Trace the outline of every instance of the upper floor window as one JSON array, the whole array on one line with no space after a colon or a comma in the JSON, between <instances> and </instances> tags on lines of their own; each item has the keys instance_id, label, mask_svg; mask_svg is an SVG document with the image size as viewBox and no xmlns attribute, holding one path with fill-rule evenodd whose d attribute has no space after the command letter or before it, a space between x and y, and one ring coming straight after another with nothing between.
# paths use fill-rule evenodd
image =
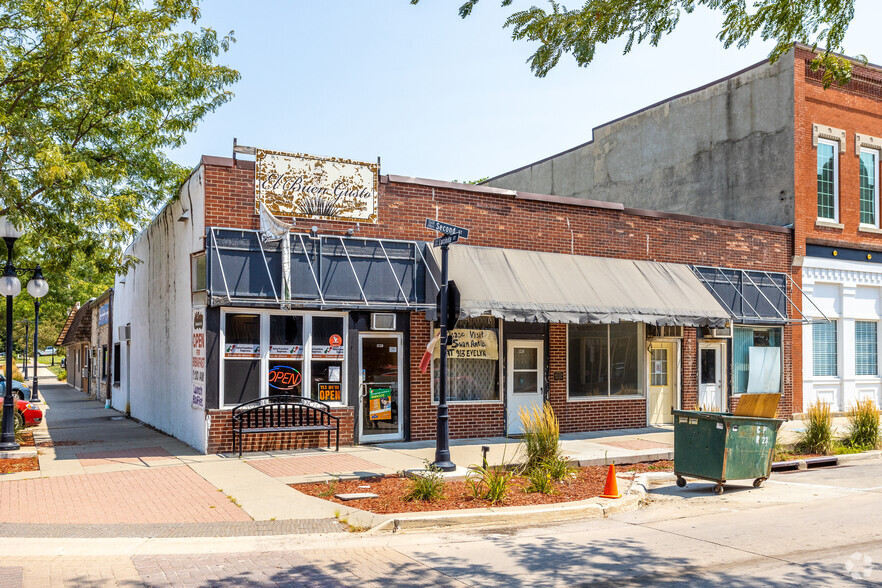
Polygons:
<instances>
[{"instance_id":1,"label":"upper floor window","mask_svg":"<svg viewBox=\"0 0 882 588\"><path fill-rule=\"evenodd\" d=\"M878 227L879 217L878 211L879 189L878 181L879 159L879 150L862 148L859 155L860 207L860 224Z\"/></svg>"},{"instance_id":2,"label":"upper floor window","mask_svg":"<svg viewBox=\"0 0 882 588\"><path fill-rule=\"evenodd\" d=\"M817 180L818 218L838 222L838 144L832 141L819 139L817 147Z\"/></svg>"}]
</instances>

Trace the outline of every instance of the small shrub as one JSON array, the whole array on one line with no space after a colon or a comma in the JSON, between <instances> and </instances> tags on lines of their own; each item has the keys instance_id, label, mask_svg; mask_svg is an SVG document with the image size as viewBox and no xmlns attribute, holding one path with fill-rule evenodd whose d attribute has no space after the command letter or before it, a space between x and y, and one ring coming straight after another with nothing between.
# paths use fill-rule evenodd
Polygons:
<instances>
[{"instance_id":1,"label":"small shrub","mask_svg":"<svg viewBox=\"0 0 882 588\"><path fill-rule=\"evenodd\" d=\"M519 413L524 431L523 441L527 454L526 468L529 472L544 463L550 462L560 456L559 423L550 404L546 402L541 408L534 404L528 409L521 407Z\"/></svg>"},{"instance_id":2,"label":"small shrub","mask_svg":"<svg viewBox=\"0 0 882 588\"><path fill-rule=\"evenodd\" d=\"M67 374L66 370L60 370L57 377L59 381L63 382L67 380Z\"/></svg>"},{"instance_id":3,"label":"small shrub","mask_svg":"<svg viewBox=\"0 0 882 588\"><path fill-rule=\"evenodd\" d=\"M559 455L554 458L542 464L541 469L545 470L550 476L553 481L557 482L561 482L571 477L575 471L575 469L569 465L569 461L567 457L562 455Z\"/></svg>"},{"instance_id":4,"label":"small shrub","mask_svg":"<svg viewBox=\"0 0 882 588\"><path fill-rule=\"evenodd\" d=\"M872 399L868 399L863 401L859 401L851 407L848 414L849 429L846 446L867 450L875 449L879 443L879 411Z\"/></svg>"},{"instance_id":5,"label":"small shrub","mask_svg":"<svg viewBox=\"0 0 882 588\"><path fill-rule=\"evenodd\" d=\"M316 495L321 498L326 498L334 496L337 492L337 484L340 479L335 479L325 482L325 488Z\"/></svg>"},{"instance_id":6,"label":"small shrub","mask_svg":"<svg viewBox=\"0 0 882 588\"><path fill-rule=\"evenodd\" d=\"M797 447L807 453L829 454L833 448L832 420L829 404L819 402L809 406L805 413L804 422L805 427L800 436Z\"/></svg>"},{"instance_id":7,"label":"small shrub","mask_svg":"<svg viewBox=\"0 0 882 588\"><path fill-rule=\"evenodd\" d=\"M474 497L488 500L492 505L503 502L511 488L511 484L517 472L502 465L501 466L477 467L466 477L466 482Z\"/></svg>"},{"instance_id":8,"label":"small shrub","mask_svg":"<svg viewBox=\"0 0 882 588\"><path fill-rule=\"evenodd\" d=\"M543 467L537 467L530 471L527 475L529 482L524 491L531 493L554 494L554 481L549 471Z\"/></svg>"},{"instance_id":9,"label":"small shrub","mask_svg":"<svg viewBox=\"0 0 882 588\"><path fill-rule=\"evenodd\" d=\"M444 492L445 482L440 469L426 461L424 474L409 477L409 488L403 498L407 501L419 500L424 501L434 501L443 498Z\"/></svg>"}]
</instances>

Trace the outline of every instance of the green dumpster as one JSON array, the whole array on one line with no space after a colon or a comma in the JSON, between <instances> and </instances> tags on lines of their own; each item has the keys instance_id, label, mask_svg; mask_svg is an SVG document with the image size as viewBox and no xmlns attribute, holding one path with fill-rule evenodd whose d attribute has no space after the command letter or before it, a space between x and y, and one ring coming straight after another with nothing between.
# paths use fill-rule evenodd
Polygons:
<instances>
[{"instance_id":1,"label":"green dumpster","mask_svg":"<svg viewBox=\"0 0 882 588\"><path fill-rule=\"evenodd\" d=\"M674 468L679 488L686 485L685 476L717 482L713 492L720 495L723 491L723 484L730 480L753 479L753 485L758 488L770 475L772 459L778 430L784 421L777 419L737 416L728 413L674 410Z\"/></svg>"}]
</instances>

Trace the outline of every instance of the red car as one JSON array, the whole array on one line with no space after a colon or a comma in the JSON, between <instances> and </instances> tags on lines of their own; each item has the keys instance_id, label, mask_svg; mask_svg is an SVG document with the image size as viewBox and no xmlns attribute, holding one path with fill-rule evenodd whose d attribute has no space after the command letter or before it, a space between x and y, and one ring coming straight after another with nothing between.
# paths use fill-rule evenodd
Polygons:
<instances>
[{"instance_id":1,"label":"red car","mask_svg":"<svg viewBox=\"0 0 882 588\"><path fill-rule=\"evenodd\" d=\"M15 428L35 426L41 423L44 415L38 405L27 401L16 399ZM3 404L0 404L1 409Z\"/></svg>"}]
</instances>

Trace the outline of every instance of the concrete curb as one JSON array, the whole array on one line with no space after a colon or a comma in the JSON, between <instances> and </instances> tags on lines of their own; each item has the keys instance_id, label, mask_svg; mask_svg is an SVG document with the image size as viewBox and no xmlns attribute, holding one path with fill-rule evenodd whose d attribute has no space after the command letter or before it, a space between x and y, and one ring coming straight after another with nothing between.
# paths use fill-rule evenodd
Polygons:
<instances>
[{"instance_id":1,"label":"concrete curb","mask_svg":"<svg viewBox=\"0 0 882 588\"><path fill-rule=\"evenodd\" d=\"M32 457L38 457L37 448L22 448L15 451L4 451L0 452L0 459L16 459Z\"/></svg>"},{"instance_id":2,"label":"concrete curb","mask_svg":"<svg viewBox=\"0 0 882 588\"><path fill-rule=\"evenodd\" d=\"M628 511L637 510L646 497L651 482L675 480L673 474L662 472L649 472L638 475L634 480L619 478L620 482L630 484L620 499L593 498L575 502L513 507L500 507L496 508L393 514L371 527L365 534L371 534L440 528L475 528L547 523L571 520L597 518Z\"/></svg>"},{"instance_id":3,"label":"concrete curb","mask_svg":"<svg viewBox=\"0 0 882 588\"><path fill-rule=\"evenodd\" d=\"M846 454L837 456L839 465L840 465L852 462L858 462L872 460L878 460L882 459L882 450L875 450L866 452L854 454Z\"/></svg>"}]
</instances>

